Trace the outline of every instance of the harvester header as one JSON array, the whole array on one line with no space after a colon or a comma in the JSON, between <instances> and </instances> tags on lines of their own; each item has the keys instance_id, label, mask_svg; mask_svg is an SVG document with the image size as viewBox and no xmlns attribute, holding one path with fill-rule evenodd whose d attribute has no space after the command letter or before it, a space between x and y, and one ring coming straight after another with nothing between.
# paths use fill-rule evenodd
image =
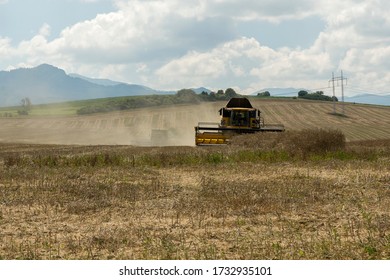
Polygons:
<instances>
[{"instance_id":1,"label":"harvester header","mask_svg":"<svg viewBox=\"0 0 390 280\"><path fill-rule=\"evenodd\" d=\"M203 145L226 144L230 141L231 137L238 134L262 132L283 132L285 129L282 124L273 124L265 125L260 110L253 107L247 98L231 98L226 106L220 109L219 111L221 118L220 123L205 123L200 122L195 128L195 145Z\"/></svg>"}]
</instances>

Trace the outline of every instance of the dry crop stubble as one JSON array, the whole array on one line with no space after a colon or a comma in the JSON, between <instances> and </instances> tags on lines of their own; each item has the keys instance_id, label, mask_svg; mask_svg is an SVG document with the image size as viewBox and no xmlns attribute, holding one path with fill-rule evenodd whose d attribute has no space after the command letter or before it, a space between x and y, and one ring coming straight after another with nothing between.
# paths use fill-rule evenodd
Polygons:
<instances>
[{"instance_id":1,"label":"dry crop stubble","mask_svg":"<svg viewBox=\"0 0 390 280\"><path fill-rule=\"evenodd\" d=\"M151 130L169 130L175 132L172 141L175 145L192 145L194 142L193 138L194 134L193 127L197 124L198 120L218 122L219 118L216 107L221 105L217 105L213 103L206 103L202 105L186 105L166 106L137 109L126 111L78 116L40 116L18 117L8 118L0 117L0 141L11 143L49 144L90 145L126 145L151 146ZM162 143L153 143L164 145L163 141Z\"/></svg>"},{"instance_id":2,"label":"dry crop stubble","mask_svg":"<svg viewBox=\"0 0 390 280\"><path fill-rule=\"evenodd\" d=\"M319 145L324 149L319 151L306 145L301 146L302 152L294 152L290 145L283 145L283 135L256 135L265 143L273 143L267 148L255 145L257 139L249 139L245 146L241 142L223 147L159 147L149 148L118 146L67 146L1 145L0 156L0 258L5 259L384 259L390 258L390 219L388 211L390 204L390 153L388 140L348 143L334 151L327 151L327 145ZM343 143L334 132L312 131L313 139L320 135L329 142ZM286 134L286 138L299 136Z\"/></svg>"},{"instance_id":3,"label":"dry crop stubble","mask_svg":"<svg viewBox=\"0 0 390 280\"><path fill-rule=\"evenodd\" d=\"M174 135L168 145L194 145L194 127L200 122L220 122L218 110L226 105L226 101L219 101L188 105L162 106L148 108L128 110L112 113L106 113L78 116L54 116L0 117L0 141L11 143L22 143L98 145L166 145L166 143L151 143L151 130L169 130ZM390 106L371 106L359 104L345 104L346 116L332 114L334 105L330 102L323 102L303 100L251 98L252 105L261 110L266 124L279 123L284 124L287 130L296 130L321 128L326 129L338 129L344 133L347 141L353 141L375 139L390 139ZM336 109L340 112L340 104Z\"/></svg>"}]
</instances>

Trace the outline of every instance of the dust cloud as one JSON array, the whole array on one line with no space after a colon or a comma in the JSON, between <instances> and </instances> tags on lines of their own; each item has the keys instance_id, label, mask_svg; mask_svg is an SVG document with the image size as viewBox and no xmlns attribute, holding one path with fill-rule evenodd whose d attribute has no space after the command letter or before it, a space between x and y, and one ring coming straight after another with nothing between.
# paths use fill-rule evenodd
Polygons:
<instances>
[{"instance_id":1,"label":"dust cloud","mask_svg":"<svg viewBox=\"0 0 390 280\"><path fill-rule=\"evenodd\" d=\"M28 117L0 118L0 142L39 144L84 145L123 145L146 146L194 146L194 127L200 122L219 122L218 110L225 104L218 102L215 103L205 103L193 105L181 105L134 110L121 112L83 116L61 117Z\"/></svg>"}]
</instances>

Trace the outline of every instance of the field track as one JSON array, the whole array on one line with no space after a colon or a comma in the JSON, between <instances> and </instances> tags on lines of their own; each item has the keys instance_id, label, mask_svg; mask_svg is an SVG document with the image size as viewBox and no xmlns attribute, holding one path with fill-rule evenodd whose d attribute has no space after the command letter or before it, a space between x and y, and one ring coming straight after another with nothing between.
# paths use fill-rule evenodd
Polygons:
<instances>
[{"instance_id":1,"label":"field track","mask_svg":"<svg viewBox=\"0 0 390 280\"><path fill-rule=\"evenodd\" d=\"M194 127L199 121L218 122L219 118L218 110L225 105L225 101L192 105L185 105L142 109L113 113L84 116L56 117L26 117L0 118L0 142L30 143L41 144L63 144L140 145L150 145L151 129L168 129L175 132L175 138L171 144L176 145L193 145ZM270 99L252 99L252 105L261 109L266 124L279 123L284 124L287 130L297 130L317 128L330 128L342 130L348 141L378 139L390 139L390 106L376 106L357 104L345 104L346 117L332 114L333 110L333 103L300 100ZM337 113L341 113L341 105L337 104Z\"/></svg>"}]
</instances>

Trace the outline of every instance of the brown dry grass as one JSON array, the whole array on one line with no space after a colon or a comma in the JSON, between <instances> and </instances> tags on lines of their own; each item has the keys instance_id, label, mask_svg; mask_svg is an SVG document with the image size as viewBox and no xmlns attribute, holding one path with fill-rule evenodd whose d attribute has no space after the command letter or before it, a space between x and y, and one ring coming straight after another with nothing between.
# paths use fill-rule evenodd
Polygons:
<instances>
[{"instance_id":1,"label":"brown dry grass","mask_svg":"<svg viewBox=\"0 0 390 280\"><path fill-rule=\"evenodd\" d=\"M310 131L310 133L275 135L269 134L252 136L251 143L218 147L179 147L145 148L125 146L56 146L0 144L0 259L390 259L390 140L348 143L335 149L312 150L312 146L288 145L287 139L304 139L318 148L318 137L339 143L344 143L338 132ZM267 141L273 145L261 148ZM294 152L297 147L301 152Z\"/></svg>"}]
</instances>

